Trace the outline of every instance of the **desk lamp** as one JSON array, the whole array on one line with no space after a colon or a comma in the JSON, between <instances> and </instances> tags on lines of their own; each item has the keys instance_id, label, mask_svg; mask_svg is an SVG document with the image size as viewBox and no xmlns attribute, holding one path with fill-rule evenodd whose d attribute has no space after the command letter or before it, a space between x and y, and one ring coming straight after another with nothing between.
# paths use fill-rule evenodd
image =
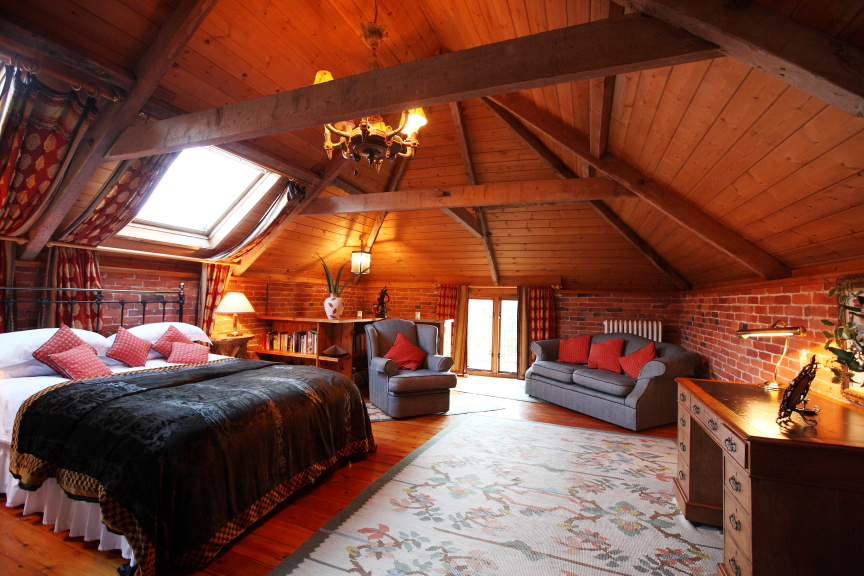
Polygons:
<instances>
[{"instance_id":1,"label":"desk lamp","mask_svg":"<svg viewBox=\"0 0 864 576\"><path fill-rule=\"evenodd\" d=\"M226 335L229 337L238 337L242 335L238 330L237 321L237 317L238 313L254 313L255 311L251 304L244 294L236 291L232 291L225 294L216 308L215 313L224 314L233 314L233 330Z\"/></svg>"},{"instance_id":2,"label":"desk lamp","mask_svg":"<svg viewBox=\"0 0 864 576\"><path fill-rule=\"evenodd\" d=\"M772 390L782 390L777 380L777 375L780 364L785 356L788 349L789 336L802 336L806 335L806 328L801 326L788 326L785 321L779 320L773 323L770 328L756 329L740 329L736 331L736 335L744 339L753 338L761 338L784 337L784 348L780 358L776 363L771 381L766 381L759 385L765 389Z\"/></svg>"}]
</instances>

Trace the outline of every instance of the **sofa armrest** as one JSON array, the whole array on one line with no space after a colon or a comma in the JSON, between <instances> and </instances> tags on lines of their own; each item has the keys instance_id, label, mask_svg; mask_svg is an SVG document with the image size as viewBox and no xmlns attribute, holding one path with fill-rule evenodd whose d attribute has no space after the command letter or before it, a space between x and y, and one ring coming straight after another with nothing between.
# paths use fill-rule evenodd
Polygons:
<instances>
[{"instance_id":1,"label":"sofa armrest","mask_svg":"<svg viewBox=\"0 0 864 576\"><path fill-rule=\"evenodd\" d=\"M560 339L552 339L548 340L534 341L530 343L530 349L536 356L538 361L557 361L559 354L559 347Z\"/></svg>"},{"instance_id":2,"label":"sofa armrest","mask_svg":"<svg viewBox=\"0 0 864 576\"><path fill-rule=\"evenodd\" d=\"M427 365L429 370L441 372L447 372L452 368L454 361L451 357L432 354L427 354Z\"/></svg>"},{"instance_id":3,"label":"sofa armrest","mask_svg":"<svg viewBox=\"0 0 864 576\"><path fill-rule=\"evenodd\" d=\"M680 352L654 359L644 365L639 375L639 379L660 377L667 378L672 378L690 376L694 376L701 363L701 358L698 354L690 352Z\"/></svg>"},{"instance_id":4,"label":"sofa armrest","mask_svg":"<svg viewBox=\"0 0 864 576\"><path fill-rule=\"evenodd\" d=\"M393 360L380 357L372 357L370 364L370 369L380 372L384 372L392 376L397 375L399 372L398 364Z\"/></svg>"}]
</instances>

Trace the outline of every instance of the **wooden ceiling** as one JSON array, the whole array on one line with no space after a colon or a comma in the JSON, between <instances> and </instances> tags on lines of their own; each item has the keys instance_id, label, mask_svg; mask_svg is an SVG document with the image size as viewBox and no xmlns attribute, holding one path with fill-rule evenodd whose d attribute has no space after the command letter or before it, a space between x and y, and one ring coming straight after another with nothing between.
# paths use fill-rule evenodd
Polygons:
<instances>
[{"instance_id":1,"label":"wooden ceiling","mask_svg":"<svg viewBox=\"0 0 864 576\"><path fill-rule=\"evenodd\" d=\"M617 75L615 80L607 152L702 211L792 269L864 258L864 118L853 116L728 56L713 59ZM307 2L280 0L219 0L166 73L153 97L166 109L193 112L308 86L319 69L329 69L337 79L366 71L370 52L359 35L359 23L373 20L374 0L323 0ZM561 277L567 288L676 289L676 285L587 203L536 206L504 206L483 209L498 274L509 284L521 277ZM592 21L592 0L379 1L378 18L390 35L378 52L385 67ZM4 19L112 69L132 72L169 19L178 0L0 0ZM491 285L490 266L482 240L439 209L388 213L374 245L371 281L432 283L444 279ZM753 271L641 198L620 198L605 202L631 229L690 284L700 286L755 278ZM338 263L370 236L378 213L297 217L245 274L282 279L318 278L316 252ZM554 179L561 175L478 99L462 102L471 160L478 184ZM449 104L428 108L429 123L420 132L420 147L396 183L396 191L470 184ZM858 0L760 0L769 9L856 46L864 47L864 5ZM523 98L584 137L590 130L588 80L523 91ZM320 174L327 163L321 127L255 138L246 144L293 166ZM363 165L356 176L345 170L340 178L366 193L392 189L395 165L385 164L379 173ZM575 153L532 126L528 128L573 174L583 175L583 165ZM105 162L64 219L69 222L89 202L114 165ZM239 240L263 213L270 196L222 245ZM111 245L177 253L185 251L114 238ZM323 196L346 194L330 185ZM26 52L27 48L8 40L1 43ZM594 20L604 4L594 0Z\"/></svg>"}]
</instances>

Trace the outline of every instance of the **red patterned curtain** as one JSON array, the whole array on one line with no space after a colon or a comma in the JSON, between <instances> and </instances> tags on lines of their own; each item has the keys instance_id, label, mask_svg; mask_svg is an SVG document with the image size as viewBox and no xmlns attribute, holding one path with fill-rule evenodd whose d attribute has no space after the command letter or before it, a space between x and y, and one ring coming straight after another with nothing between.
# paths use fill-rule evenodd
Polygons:
<instances>
[{"instance_id":1,"label":"red patterned curtain","mask_svg":"<svg viewBox=\"0 0 864 576\"><path fill-rule=\"evenodd\" d=\"M111 177L90 205L60 236L61 241L84 245L95 246L113 236L134 219L179 153L175 152L127 161L120 164Z\"/></svg>"},{"instance_id":2,"label":"red patterned curtain","mask_svg":"<svg viewBox=\"0 0 864 576\"><path fill-rule=\"evenodd\" d=\"M215 318L215 310L224 294L231 275L231 266L223 264L202 264L202 280L199 295L200 311L199 316L202 330L209 335L213 329Z\"/></svg>"},{"instance_id":3,"label":"red patterned curtain","mask_svg":"<svg viewBox=\"0 0 864 576\"><path fill-rule=\"evenodd\" d=\"M73 153L96 114L95 100L90 98L82 105L74 91L62 93L52 90L30 75L24 81L7 67L6 78L13 78L8 112L0 139L0 235L16 236L24 233L49 204Z\"/></svg>"},{"instance_id":4,"label":"red patterned curtain","mask_svg":"<svg viewBox=\"0 0 864 576\"><path fill-rule=\"evenodd\" d=\"M517 377L524 380L526 370L534 360L534 355L530 351L530 343L537 340L551 339L557 337L555 296L554 288L550 286L518 286L518 321L519 325L517 342L518 352L518 362Z\"/></svg>"},{"instance_id":5,"label":"red patterned curtain","mask_svg":"<svg viewBox=\"0 0 864 576\"><path fill-rule=\"evenodd\" d=\"M437 309L436 314L438 319L454 319L451 338L451 352L454 362L452 370L455 374L465 375L467 368L467 323L468 301L468 285L441 285L439 289Z\"/></svg>"},{"instance_id":6,"label":"red patterned curtain","mask_svg":"<svg viewBox=\"0 0 864 576\"><path fill-rule=\"evenodd\" d=\"M0 286L11 286L13 282L11 265L13 261L12 248L12 243L5 241L0 241ZM0 304L0 334L6 330L6 309L5 305ZM0 291L0 299L7 299L11 297L11 292L5 291ZM14 327L10 326L8 330L13 331Z\"/></svg>"},{"instance_id":7,"label":"red patterned curtain","mask_svg":"<svg viewBox=\"0 0 864 576\"><path fill-rule=\"evenodd\" d=\"M50 248L47 280L50 287L85 289L101 289L99 266L96 252L92 250L63 247ZM79 293L60 289L56 292L57 300L79 301L70 305L65 303L55 305L53 317L55 326L66 323L69 327L96 332L101 327L96 304L84 303L80 301L93 301L96 295L92 292Z\"/></svg>"}]
</instances>

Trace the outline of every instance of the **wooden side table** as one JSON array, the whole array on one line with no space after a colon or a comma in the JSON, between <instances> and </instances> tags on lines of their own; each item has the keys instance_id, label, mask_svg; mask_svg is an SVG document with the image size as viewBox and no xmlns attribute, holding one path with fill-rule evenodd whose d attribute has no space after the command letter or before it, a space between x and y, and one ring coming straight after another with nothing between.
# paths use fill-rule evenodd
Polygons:
<instances>
[{"instance_id":1,"label":"wooden side table","mask_svg":"<svg viewBox=\"0 0 864 576\"><path fill-rule=\"evenodd\" d=\"M210 350L210 354L215 354L243 359L248 359L247 344L256 336L248 336L211 338L213 345Z\"/></svg>"}]
</instances>

